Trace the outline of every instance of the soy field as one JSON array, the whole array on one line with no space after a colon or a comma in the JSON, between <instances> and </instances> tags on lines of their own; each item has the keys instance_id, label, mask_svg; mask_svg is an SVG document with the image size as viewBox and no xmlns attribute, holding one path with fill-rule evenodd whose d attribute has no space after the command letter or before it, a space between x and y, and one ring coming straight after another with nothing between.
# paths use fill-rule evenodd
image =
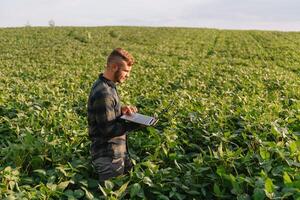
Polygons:
<instances>
[{"instance_id":1,"label":"soy field","mask_svg":"<svg viewBox=\"0 0 300 200\"><path fill-rule=\"evenodd\" d=\"M185 28L117 27L25 27L21 28L0 28L0 199L164 199L186 200L197 199L237 199L241 200L254 199L300 199L300 32L251 31ZM106 66L106 58L113 49L121 47L129 51L135 59L130 78L122 84L118 85L118 91L123 105L136 105L142 114L160 117L156 126L128 133L130 155L135 165L130 175L117 177L107 181L101 187L97 180L97 175L91 165L91 159L89 151L91 142L88 136L87 113L87 99L93 83ZM159 114L171 101L175 102L165 113Z\"/></svg>"}]
</instances>

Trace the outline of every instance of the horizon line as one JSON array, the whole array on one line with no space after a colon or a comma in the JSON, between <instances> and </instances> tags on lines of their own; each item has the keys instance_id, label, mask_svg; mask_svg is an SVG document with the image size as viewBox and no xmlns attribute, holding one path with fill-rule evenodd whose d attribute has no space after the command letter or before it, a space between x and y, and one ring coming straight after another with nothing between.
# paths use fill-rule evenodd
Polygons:
<instances>
[{"instance_id":1,"label":"horizon line","mask_svg":"<svg viewBox=\"0 0 300 200\"><path fill-rule=\"evenodd\" d=\"M169 28L198 29L210 29L234 31L262 31L281 32L300 32L300 30L288 30L276 29L270 28L272 29L265 28L267 29L253 28L227 28L223 27L223 28L219 27L215 27L195 26L171 26L165 25L167 26L147 25L95 25L97 26L89 25L57 25L53 26L47 25L33 25L27 24L29 25L24 24L26 25L12 26L0 26L0 29L19 28L62 28L66 27L66 28L70 27L79 28L81 27L86 28L108 27L126 27L131 28L129 27L144 28Z\"/></svg>"}]
</instances>

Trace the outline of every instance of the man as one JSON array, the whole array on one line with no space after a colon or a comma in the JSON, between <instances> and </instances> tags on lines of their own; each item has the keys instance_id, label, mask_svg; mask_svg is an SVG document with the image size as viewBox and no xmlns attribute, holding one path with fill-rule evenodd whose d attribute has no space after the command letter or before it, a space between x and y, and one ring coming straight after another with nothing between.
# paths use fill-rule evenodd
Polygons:
<instances>
[{"instance_id":1,"label":"man","mask_svg":"<svg viewBox=\"0 0 300 200\"><path fill-rule=\"evenodd\" d=\"M130 114L137 112L137 108L133 106L121 106L119 97L117 93L116 84L119 83L123 83L129 76L134 61L132 55L123 49L117 48L112 51L107 60L107 65L105 71L99 75L99 77L92 87L88 101L88 115L89 135L92 141L91 148L92 163L99 176L99 181L102 182L107 179L128 173L132 166L128 153L126 132L127 132L140 127L134 124L122 121L119 117L124 114Z\"/></svg>"}]
</instances>

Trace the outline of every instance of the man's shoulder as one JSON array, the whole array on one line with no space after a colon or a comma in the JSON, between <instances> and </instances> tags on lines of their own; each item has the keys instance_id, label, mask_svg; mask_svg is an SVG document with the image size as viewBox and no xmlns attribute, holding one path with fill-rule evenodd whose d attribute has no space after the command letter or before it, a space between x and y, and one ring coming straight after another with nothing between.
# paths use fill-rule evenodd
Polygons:
<instances>
[{"instance_id":1,"label":"man's shoulder","mask_svg":"<svg viewBox=\"0 0 300 200\"><path fill-rule=\"evenodd\" d=\"M111 89L105 82L100 79L98 79L93 85L91 92L91 95L89 95L93 98L109 98L112 94Z\"/></svg>"}]
</instances>

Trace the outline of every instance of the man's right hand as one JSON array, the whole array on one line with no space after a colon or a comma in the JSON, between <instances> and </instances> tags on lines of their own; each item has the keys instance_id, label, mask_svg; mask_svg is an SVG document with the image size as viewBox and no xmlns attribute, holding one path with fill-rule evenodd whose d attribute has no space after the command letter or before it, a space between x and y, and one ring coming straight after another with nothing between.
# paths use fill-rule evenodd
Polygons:
<instances>
[{"instance_id":1,"label":"man's right hand","mask_svg":"<svg viewBox=\"0 0 300 200\"><path fill-rule=\"evenodd\" d=\"M121 109L122 114L125 115L132 115L132 114L137 112L139 110L134 106L122 106Z\"/></svg>"}]
</instances>

